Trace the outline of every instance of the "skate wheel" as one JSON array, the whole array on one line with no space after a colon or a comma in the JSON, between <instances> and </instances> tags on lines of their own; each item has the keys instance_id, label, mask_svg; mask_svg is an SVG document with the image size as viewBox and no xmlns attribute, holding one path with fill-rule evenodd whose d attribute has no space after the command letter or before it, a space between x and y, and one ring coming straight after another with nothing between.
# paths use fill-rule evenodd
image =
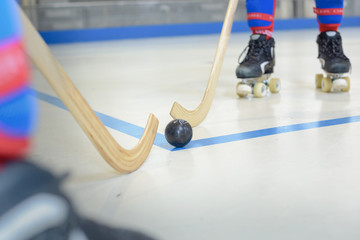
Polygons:
<instances>
[{"instance_id":1,"label":"skate wheel","mask_svg":"<svg viewBox=\"0 0 360 240\"><path fill-rule=\"evenodd\" d=\"M271 78L269 82L269 88L271 93L278 93L280 91L281 87L281 83L279 78Z\"/></svg>"},{"instance_id":2,"label":"skate wheel","mask_svg":"<svg viewBox=\"0 0 360 240\"><path fill-rule=\"evenodd\" d=\"M266 85L264 83L258 82L254 85L254 96L260 98L264 97L266 94Z\"/></svg>"},{"instance_id":3,"label":"skate wheel","mask_svg":"<svg viewBox=\"0 0 360 240\"><path fill-rule=\"evenodd\" d=\"M322 86L322 79L324 78L323 74L316 74L315 80L316 88L321 88Z\"/></svg>"},{"instance_id":4,"label":"skate wheel","mask_svg":"<svg viewBox=\"0 0 360 240\"><path fill-rule=\"evenodd\" d=\"M348 92L350 89L350 79L351 78L347 77L342 78L346 81L347 85L347 87L343 89L344 92Z\"/></svg>"},{"instance_id":5,"label":"skate wheel","mask_svg":"<svg viewBox=\"0 0 360 240\"><path fill-rule=\"evenodd\" d=\"M346 78L338 78L340 79L336 79L332 81L332 89L330 89L334 92L336 92L345 91L348 87L348 82L344 79Z\"/></svg>"},{"instance_id":6,"label":"skate wheel","mask_svg":"<svg viewBox=\"0 0 360 240\"><path fill-rule=\"evenodd\" d=\"M321 87L323 92L330 92L332 87L332 82L330 78L329 77L325 77L323 78L321 84L322 82Z\"/></svg>"},{"instance_id":7,"label":"skate wheel","mask_svg":"<svg viewBox=\"0 0 360 240\"><path fill-rule=\"evenodd\" d=\"M252 90L251 91L251 87L247 85L240 82L239 82L236 87L236 92L239 97L245 97L249 94L250 94Z\"/></svg>"}]
</instances>

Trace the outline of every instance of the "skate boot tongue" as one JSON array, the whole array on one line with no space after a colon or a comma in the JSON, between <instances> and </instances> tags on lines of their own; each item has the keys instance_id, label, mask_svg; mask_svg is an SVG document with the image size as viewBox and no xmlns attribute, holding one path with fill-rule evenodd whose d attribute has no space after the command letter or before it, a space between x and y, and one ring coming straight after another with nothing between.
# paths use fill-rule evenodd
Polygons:
<instances>
[{"instance_id":1,"label":"skate boot tongue","mask_svg":"<svg viewBox=\"0 0 360 240\"><path fill-rule=\"evenodd\" d=\"M338 32L334 31L327 31L326 34L328 37L332 37L336 36L336 33Z\"/></svg>"},{"instance_id":2,"label":"skate boot tongue","mask_svg":"<svg viewBox=\"0 0 360 240\"><path fill-rule=\"evenodd\" d=\"M257 40L262 36L259 34L255 34L251 35L251 40Z\"/></svg>"},{"instance_id":3,"label":"skate boot tongue","mask_svg":"<svg viewBox=\"0 0 360 240\"><path fill-rule=\"evenodd\" d=\"M250 40L253 41L263 41L267 40L267 36L262 34L253 34L250 36Z\"/></svg>"}]
</instances>

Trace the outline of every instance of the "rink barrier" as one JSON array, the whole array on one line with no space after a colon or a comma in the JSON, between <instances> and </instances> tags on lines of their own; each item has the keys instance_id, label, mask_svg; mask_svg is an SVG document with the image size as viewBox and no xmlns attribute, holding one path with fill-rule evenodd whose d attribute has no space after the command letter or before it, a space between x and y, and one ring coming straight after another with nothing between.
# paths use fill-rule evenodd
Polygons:
<instances>
[{"instance_id":1,"label":"rink barrier","mask_svg":"<svg viewBox=\"0 0 360 240\"><path fill-rule=\"evenodd\" d=\"M169 37L199 35L216 34L220 33L223 23L221 22L213 22L209 23L172 24L162 25L136 26L128 26L107 28L85 29L64 30L46 31L40 31L41 35L48 44L59 44L79 42L105 41L109 40L132 39L146 38ZM274 31L289 30L297 30L318 28L318 24L315 18L307 19L276 19L274 25ZM344 17L340 28L347 27L356 27L360 26L360 17ZM234 21L232 32L249 32L249 28L246 21Z\"/></svg>"}]
</instances>

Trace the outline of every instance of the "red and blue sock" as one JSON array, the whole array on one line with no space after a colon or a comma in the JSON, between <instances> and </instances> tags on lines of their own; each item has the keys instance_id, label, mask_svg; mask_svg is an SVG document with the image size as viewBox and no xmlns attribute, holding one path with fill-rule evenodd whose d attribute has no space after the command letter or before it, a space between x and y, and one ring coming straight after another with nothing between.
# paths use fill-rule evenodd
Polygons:
<instances>
[{"instance_id":1,"label":"red and blue sock","mask_svg":"<svg viewBox=\"0 0 360 240\"><path fill-rule=\"evenodd\" d=\"M253 34L265 34L269 38L272 36L274 23L274 18L276 6L276 0L247 0L246 2L247 14L247 18L248 24Z\"/></svg>"},{"instance_id":2,"label":"red and blue sock","mask_svg":"<svg viewBox=\"0 0 360 240\"><path fill-rule=\"evenodd\" d=\"M276 6L276 0L247 0L246 3L248 24L254 35L255 34L264 34L268 36L268 38L272 36L274 23L274 19ZM337 31L337 30L341 23L343 14L343 0L315 0L316 6L313 11L317 14L317 19L319 24L319 28L320 32L331 31Z\"/></svg>"},{"instance_id":3,"label":"red and blue sock","mask_svg":"<svg viewBox=\"0 0 360 240\"><path fill-rule=\"evenodd\" d=\"M36 115L36 108L35 99L30 95L29 80L30 77L28 64L23 44L20 23L17 14L16 6L14 1L0 1L0 168L6 162L21 159L28 150L30 142L30 138L33 132Z\"/></svg>"},{"instance_id":4,"label":"red and blue sock","mask_svg":"<svg viewBox=\"0 0 360 240\"><path fill-rule=\"evenodd\" d=\"M337 31L337 30L341 23L343 14L343 0L316 0L316 8L314 8L314 11L317 15L317 19L319 24L319 28L320 32L331 31Z\"/></svg>"}]
</instances>

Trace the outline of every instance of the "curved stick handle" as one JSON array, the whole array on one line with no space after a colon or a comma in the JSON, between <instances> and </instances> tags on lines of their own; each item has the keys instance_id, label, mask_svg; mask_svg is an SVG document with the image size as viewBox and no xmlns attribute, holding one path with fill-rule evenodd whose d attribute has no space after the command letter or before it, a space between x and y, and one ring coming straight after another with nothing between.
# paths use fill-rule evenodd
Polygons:
<instances>
[{"instance_id":1,"label":"curved stick handle","mask_svg":"<svg viewBox=\"0 0 360 240\"><path fill-rule=\"evenodd\" d=\"M208 113L214 96L217 83L219 77L223 62L228 42L230 35L235 12L238 4L238 0L230 0L228 6L220 37L210 75L205 93L201 103L196 109L192 110L188 110L175 101L172 108L170 114L174 119L183 119L189 122L192 127L194 127L198 125L204 120Z\"/></svg>"},{"instance_id":2,"label":"curved stick handle","mask_svg":"<svg viewBox=\"0 0 360 240\"><path fill-rule=\"evenodd\" d=\"M24 13L19 9L22 22L24 26L25 40L27 46L27 51L32 61L37 67L46 79L62 101L71 113L85 133L105 160L115 169L120 172L131 172L137 169L146 159L151 149L157 132L158 124L158 119L152 114L150 114L147 125L141 138L136 146L132 149L128 150L121 147L114 139L109 132L95 114L53 55L48 47Z\"/></svg>"}]
</instances>

